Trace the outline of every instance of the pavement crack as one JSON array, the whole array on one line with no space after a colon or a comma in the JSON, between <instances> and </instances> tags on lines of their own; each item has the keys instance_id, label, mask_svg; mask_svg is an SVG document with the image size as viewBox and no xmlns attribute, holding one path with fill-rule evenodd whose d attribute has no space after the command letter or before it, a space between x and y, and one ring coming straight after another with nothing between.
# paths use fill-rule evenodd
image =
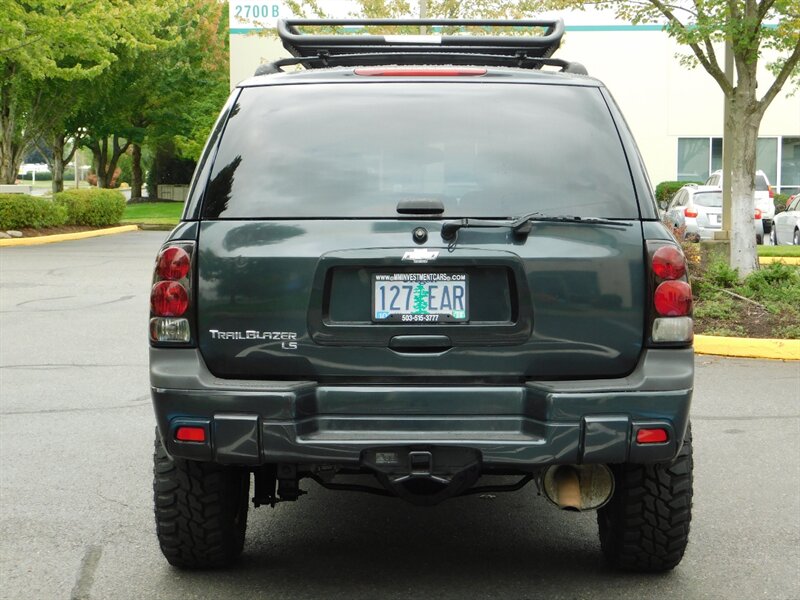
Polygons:
<instances>
[{"instance_id":1,"label":"pavement crack","mask_svg":"<svg viewBox=\"0 0 800 600\"><path fill-rule=\"evenodd\" d=\"M75 298L74 294L73 296L49 297L51 298L39 298L26 301L18 303L15 306L19 307L33 302L44 302L56 300Z\"/></svg>"},{"instance_id":2,"label":"pavement crack","mask_svg":"<svg viewBox=\"0 0 800 600\"><path fill-rule=\"evenodd\" d=\"M95 491L95 494L100 498L106 501L106 502L110 502L124 507L129 509L133 509L134 507L124 502L106 496L102 493L98 491Z\"/></svg>"},{"instance_id":3,"label":"pavement crack","mask_svg":"<svg viewBox=\"0 0 800 600\"><path fill-rule=\"evenodd\" d=\"M50 313L63 312L79 310L84 310L117 303L136 298L136 295L125 295L115 299L103 302L86 305L67 308L48 309L28 310L10 310L0 311L1 314L14 313Z\"/></svg>"},{"instance_id":4,"label":"pavement crack","mask_svg":"<svg viewBox=\"0 0 800 600\"><path fill-rule=\"evenodd\" d=\"M102 547L94 544L87 547L78 572L78 576L70 597L71 600L89 600L91 588L94 582L95 573L102 554Z\"/></svg>"},{"instance_id":5,"label":"pavement crack","mask_svg":"<svg viewBox=\"0 0 800 600\"><path fill-rule=\"evenodd\" d=\"M101 407L85 407L65 408L47 409L24 411L4 411L0 412L0 416L36 415L41 414L54 414L69 413L92 412L103 412L107 411L142 407L150 404L150 395L144 395L131 400L129 404Z\"/></svg>"}]
</instances>

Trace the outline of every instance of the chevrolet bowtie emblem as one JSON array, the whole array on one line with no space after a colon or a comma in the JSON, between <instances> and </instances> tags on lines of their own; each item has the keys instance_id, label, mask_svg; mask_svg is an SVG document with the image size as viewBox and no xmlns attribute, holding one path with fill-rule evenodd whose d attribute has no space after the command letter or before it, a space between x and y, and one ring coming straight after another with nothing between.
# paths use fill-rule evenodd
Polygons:
<instances>
[{"instance_id":1,"label":"chevrolet bowtie emblem","mask_svg":"<svg viewBox=\"0 0 800 600\"><path fill-rule=\"evenodd\" d=\"M406 251L403 256L402 261L409 261L415 263L426 263L430 261L436 260L439 254L439 251L432 251L422 248L417 248L417 249Z\"/></svg>"}]
</instances>

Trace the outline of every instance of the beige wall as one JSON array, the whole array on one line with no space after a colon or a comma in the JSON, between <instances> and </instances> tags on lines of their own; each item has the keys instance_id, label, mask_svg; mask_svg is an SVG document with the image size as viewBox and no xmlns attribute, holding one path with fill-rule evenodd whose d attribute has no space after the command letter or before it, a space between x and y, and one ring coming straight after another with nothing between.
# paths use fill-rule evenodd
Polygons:
<instances>
[{"instance_id":1,"label":"beige wall","mask_svg":"<svg viewBox=\"0 0 800 600\"><path fill-rule=\"evenodd\" d=\"M656 30L629 30L619 31L568 31L557 57L583 62L591 75L603 81L614 96L634 134L654 185L660 181L675 179L677 168L677 137L708 136L721 137L723 101L718 85L701 67L691 70L681 66L675 55L683 51L664 33ZM251 76L259 64L288 54L275 37L261 37L257 35L233 34L231 38L231 84ZM762 123L760 135L800 136L800 91L792 98L785 93L778 96L768 110ZM764 93L771 76L765 70L760 93Z\"/></svg>"}]
</instances>

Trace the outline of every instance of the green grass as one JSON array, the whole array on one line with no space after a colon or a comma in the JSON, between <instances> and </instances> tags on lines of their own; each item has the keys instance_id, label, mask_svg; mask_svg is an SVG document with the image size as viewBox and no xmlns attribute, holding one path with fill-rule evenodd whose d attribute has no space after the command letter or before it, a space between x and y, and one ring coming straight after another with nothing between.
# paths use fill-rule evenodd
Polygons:
<instances>
[{"instance_id":1,"label":"green grass","mask_svg":"<svg viewBox=\"0 0 800 600\"><path fill-rule=\"evenodd\" d=\"M776 256L785 257L800 257L800 246L769 246L763 245L757 247L758 256L765 257L772 257Z\"/></svg>"},{"instance_id":2,"label":"green grass","mask_svg":"<svg viewBox=\"0 0 800 600\"><path fill-rule=\"evenodd\" d=\"M145 202L145 203L127 204L121 222L125 224L171 225L176 225L179 221L185 205L181 202Z\"/></svg>"}]
</instances>

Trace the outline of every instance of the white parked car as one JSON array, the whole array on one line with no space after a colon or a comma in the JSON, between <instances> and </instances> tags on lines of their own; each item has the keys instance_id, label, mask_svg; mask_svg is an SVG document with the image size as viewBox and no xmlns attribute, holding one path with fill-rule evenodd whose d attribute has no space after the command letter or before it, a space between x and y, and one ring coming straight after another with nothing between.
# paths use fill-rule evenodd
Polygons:
<instances>
[{"instance_id":1,"label":"white parked car","mask_svg":"<svg viewBox=\"0 0 800 600\"><path fill-rule=\"evenodd\" d=\"M760 210L762 215L763 229L764 234L770 234L775 213L774 198L774 191L766 175L762 170L757 170L755 176L754 206ZM717 170L711 174L705 184L722 188L723 177L721 170Z\"/></svg>"},{"instance_id":2,"label":"white parked car","mask_svg":"<svg viewBox=\"0 0 800 600\"><path fill-rule=\"evenodd\" d=\"M774 218L773 227L771 233L772 245L800 245L800 193L789 198L786 211L777 214Z\"/></svg>"},{"instance_id":3,"label":"white parked car","mask_svg":"<svg viewBox=\"0 0 800 600\"><path fill-rule=\"evenodd\" d=\"M714 238L714 232L722 229L722 192L720 188L715 186L699 186L695 184L688 184L676 192L666 208L664 217L672 224L675 229L683 228L684 239L691 241L697 241ZM763 243L764 235L762 212L758 209L754 209L754 214L756 233L756 240L758 244Z\"/></svg>"}]
</instances>

